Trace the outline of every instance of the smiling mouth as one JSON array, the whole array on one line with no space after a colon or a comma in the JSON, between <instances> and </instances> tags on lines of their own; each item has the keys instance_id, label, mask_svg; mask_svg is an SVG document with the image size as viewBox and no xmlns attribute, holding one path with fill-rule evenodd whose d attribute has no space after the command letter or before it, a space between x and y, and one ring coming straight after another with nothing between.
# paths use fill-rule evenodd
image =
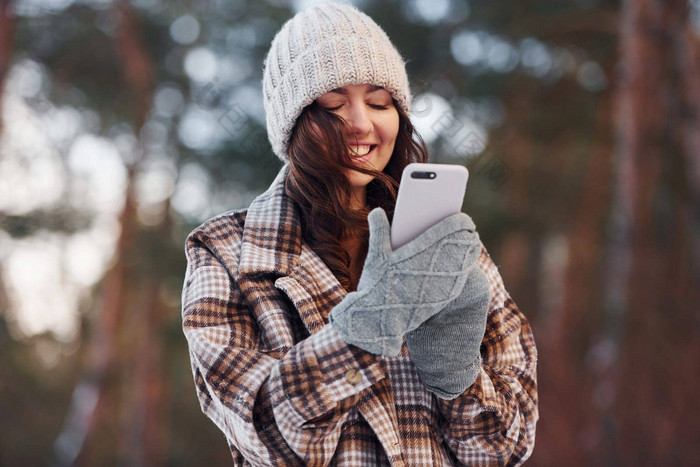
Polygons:
<instances>
[{"instance_id":1,"label":"smiling mouth","mask_svg":"<svg viewBox=\"0 0 700 467\"><path fill-rule=\"evenodd\" d=\"M371 157L371 153L377 145L358 145L356 146L350 146L349 149L350 155L353 160L358 163L365 163L369 161Z\"/></svg>"}]
</instances>

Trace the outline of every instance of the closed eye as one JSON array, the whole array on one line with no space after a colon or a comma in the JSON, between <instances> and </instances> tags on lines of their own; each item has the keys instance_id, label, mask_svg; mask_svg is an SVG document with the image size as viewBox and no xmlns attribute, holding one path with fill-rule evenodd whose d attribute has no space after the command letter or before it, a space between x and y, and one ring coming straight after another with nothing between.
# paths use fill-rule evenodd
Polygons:
<instances>
[{"instance_id":1,"label":"closed eye","mask_svg":"<svg viewBox=\"0 0 700 467\"><path fill-rule=\"evenodd\" d=\"M339 110L342 106L342 104L334 107L323 107L324 110L329 111L334 111Z\"/></svg>"},{"instance_id":2,"label":"closed eye","mask_svg":"<svg viewBox=\"0 0 700 467\"><path fill-rule=\"evenodd\" d=\"M387 105L373 104L366 104L370 107L377 110L385 110L389 108L389 106ZM331 112L336 111L342 108L344 104L341 104L336 106L330 107L324 106L323 109Z\"/></svg>"}]
</instances>

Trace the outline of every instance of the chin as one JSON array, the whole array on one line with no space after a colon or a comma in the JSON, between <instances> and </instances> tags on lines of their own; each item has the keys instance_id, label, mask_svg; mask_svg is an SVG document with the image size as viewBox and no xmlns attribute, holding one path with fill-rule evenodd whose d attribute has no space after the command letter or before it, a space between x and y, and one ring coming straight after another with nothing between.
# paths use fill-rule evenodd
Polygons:
<instances>
[{"instance_id":1,"label":"chin","mask_svg":"<svg viewBox=\"0 0 700 467\"><path fill-rule=\"evenodd\" d=\"M373 181L375 177L371 176L372 175L365 174L358 172L353 172L348 175L348 180L351 187L355 188L359 188L366 187L369 183Z\"/></svg>"}]
</instances>

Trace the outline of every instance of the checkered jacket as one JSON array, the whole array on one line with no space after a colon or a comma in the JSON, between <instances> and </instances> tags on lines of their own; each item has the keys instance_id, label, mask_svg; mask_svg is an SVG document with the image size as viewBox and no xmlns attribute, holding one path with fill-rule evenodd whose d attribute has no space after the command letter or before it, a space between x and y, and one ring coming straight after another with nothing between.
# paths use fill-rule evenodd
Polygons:
<instances>
[{"instance_id":1,"label":"checkered jacket","mask_svg":"<svg viewBox=\"0 0 700 467\"><path fill-rule=\"evenodd\" d=\"M344 342L328 322L328 314L347 294L328 268L301 239L301 228L293 203L284 193L285 166L269 189L255 200L247 210L229 212L209 220L189 235L186 245L188 264L183 293L183 327L189 348L196 389L203 412L224 432L236 465L342 465L346 466L519 465L532 454L537 417L536 348L528 322L506 291L496 267L484 248L478 262L490 281L491 299L486 331L481 348L483 366L473 386L453 400L440 399L422 386L405 345L399 357L376 356Z\"/></svg>"}]
</instances>

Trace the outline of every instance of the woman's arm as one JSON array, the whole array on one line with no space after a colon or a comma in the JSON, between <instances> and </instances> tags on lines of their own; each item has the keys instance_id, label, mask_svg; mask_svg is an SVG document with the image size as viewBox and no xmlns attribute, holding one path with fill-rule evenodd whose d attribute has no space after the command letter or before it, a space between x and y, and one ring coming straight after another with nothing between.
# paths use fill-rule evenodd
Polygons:
<instances>
[{"instance_id":1,"label":"woman's arm","mask_svg":"<svg viewBox=\"0 0 700 467\"><path fill-rule=\"evenodd\" d=\"M535 428L538 417L536 371L537 353L531 328L527 320L506 291L497 268L484 248L478 262L488 279L491 297L485 334L481 345L482 365L481 370L474 384L454 400L436 398L445 422L439 427L446 442L461 461L470 465L519 465L531 455L535 440Z\"/></svg>"},{"instance_id":2,"label":"woman's arm","mask_svg":"<svg viewBox=\"0 0 700 467\"><path fill-rule=\"evenodd\" d=\"M226 267L206 245L206 237L196 232L188 238L187 249L188 266L183 293L183 330L188 341L193 372L202 410L225 434L232 445L253 465L325 465L331 460L340 435L340 428L363 390L386 376L385 364L374 355L346 344L330 325L294 346L290 326L275 327L272 332L290 335L279 340L287 343L271 350L262 346L260 326L276 326L266 320L259 324L231 272L231 259L237 253L227 254Z\"/></svg>"}]
</instances>

